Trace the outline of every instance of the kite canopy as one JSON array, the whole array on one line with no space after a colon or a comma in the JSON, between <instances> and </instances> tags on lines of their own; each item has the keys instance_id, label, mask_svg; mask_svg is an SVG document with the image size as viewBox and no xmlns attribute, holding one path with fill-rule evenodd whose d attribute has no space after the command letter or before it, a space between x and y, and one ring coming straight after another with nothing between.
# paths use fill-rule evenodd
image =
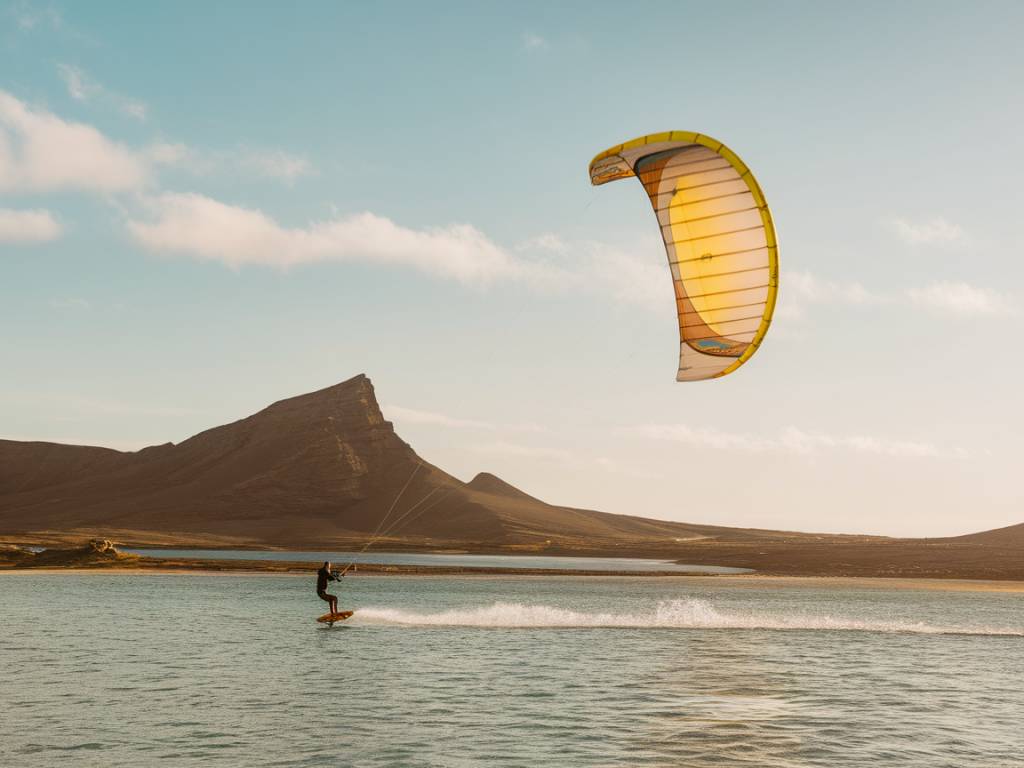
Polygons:
<instances>
[{"instance_id":1,"label":"kite canopy","mask_svg":"<svg viewBox=\"0 0 1024 768\"><path fill-rule=\"evenodd\" d=\"M681 336L678 382L721 377L735 370L754 354L768 329L775 306L778 282L777 244L771 214L757 181L737 155L720 142L698 133L675 131L644 136L611 148L597 155L590 164L591 182L596 186L621 178L638 176L649 196L658 219L674 283Z\"/></svg>"}]
</instances>

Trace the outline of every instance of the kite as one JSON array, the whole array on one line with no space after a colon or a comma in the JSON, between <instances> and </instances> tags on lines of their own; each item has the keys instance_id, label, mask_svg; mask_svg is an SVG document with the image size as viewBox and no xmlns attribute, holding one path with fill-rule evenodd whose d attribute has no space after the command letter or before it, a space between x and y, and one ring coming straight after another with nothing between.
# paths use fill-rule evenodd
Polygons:
<instances>
[{"instance_id":1,"label":"kite","mask_svg":"<svg viewBox=\"0 0 1024 768\"><path fill-rule=\"evenodd\" d=\"M616 146L597 155L590 164L591 183L596 186L622 178L637 177L648 194L659 223L674 283L680 331L680 355L677 381L693 381L721 377L737 369L752 356L761 343L771 322L778 288L778 250L771 213L754 175L733 151L719 141L698 133L674 131L644 136Z\"/></svg>"}]
</instances>

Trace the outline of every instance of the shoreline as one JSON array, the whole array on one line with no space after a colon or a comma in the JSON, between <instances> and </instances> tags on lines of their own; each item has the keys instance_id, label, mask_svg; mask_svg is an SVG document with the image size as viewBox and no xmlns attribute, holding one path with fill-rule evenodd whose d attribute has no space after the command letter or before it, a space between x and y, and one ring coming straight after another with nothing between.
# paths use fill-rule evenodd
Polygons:
<instances>
[{"instance_id":1,"label":"shoreline","mask_svg":"<svg viewBox=\"0 0 1024 768\"><path fill-rule=\"evenodd\" d=\"M641 579L678 580L694 585L728 586L740 589L790 588L875 589L1024 594L1024 581L893 577L847 576L800 576L757 574L690 574L675 572L601 572L529 569L446 569L384 567L377 570L360 570L352 575L373 578L515 578L530 579L583 577L619 581ZM185 576L263 577L281 576L296 578L311 578L316 569L310 566L279 569L243 567L225 569L196 563L187 565L130 565L107 567L54 567L24 568L0 567L0 575L31 575L54 576L58 575Z\"/></svg>"},{"instance_id":2,"label":"shoreline","mask_svg":"<svg viewBox=\"0 0 1024 768\"><path fill-rule=\"evenodd\" d=\"M719 570L749 568L748 561L737 562L738 558L723 547L679 559L680 553L619 552L598 554L581 550L570 553L500 552L508 559L487 563L444 562L445 558L410 563L366 562L348 564L352 575L425 576L585 577L725 579L741 585L744 577L761 586L786 583L853 584L898 586L904 584L1006 584L1004 591L1019 591L1014 585L1024 584L1024 562L1017 553L1012 567L1000 567L989 557L958 563L930 563L902 562L890 552L877 552L873 562L820 561L821 551L815 553L787 551L759 551L764 557L757 567L742 573L730 573ZM204 550L148 555L142 546L130 553L116 549L126 544L108 539L94 539L73 548L46 547L34 554L26 543L0 542L0 572L80 572L93 571L178 574L192 572L211 574L309 574L319 568L321 555L331 555L341 567L352 553L303 551L286 548L251 550L274 559L254 557L247 552L237 559L210 557ZM599 558L603 561L577 562L578 568L566 568L544 558ZM491 555L495 553L467 548L448 548L443 554ZM519 556L539 558L527 567L516 567L508 563ZM638 570L616 562L620 560L646 560ZM1014 553L1004 551L973 554L1001 555L1005 559ZM304 559L275 559L289 552ZM400 561L407 551L390 553ZM676 570L673 565L686 565L694 570ZM423 554L441 554L435 547L432 551L419 550ZM980 587L992 592L996 587Z\"/></svg>"},{"instance_id":3,"label":"shoreline","mask_svg":"<svg viewBox=\"0 0 1024 768\"><path fill-rule=\"evenodd\" d=\"M498 546L479 541L380 541L374 549L394 554L461 555L498 555L506 557L615 558L654 560L675 564L715 570L722 567L748 569L760 575L803 577L856 577L884 579L970 580L1024 582L1024 548L1012 541L996 545L952 539L894 539L862 537L800 535L793 537L762 537L741 541L705 539L672 542L635 541L619 546L584 541ZM347 562L347 553L360 552L367 542L346 537L322 541L307 549L292 541L285 545L204 535L163 534L112 528L101 538L117 547L136 549L234 550L253 553L233 562L207 557L201 551L169 555L139 553L151 568L159 561L174 568L199 568L218 571L241 567L257 571L302 567L307 561L262 560L260 556L274 558L274 553L306 552L311 562L319 551L340 562ZM5 556L4 550L29 547L65 550L81 547L93 532L77 530L69 531L35 531L0 535L0 567L18 564L16 555ZM484 572L509 573L505 563L494 562L487 566L424 565L415 572L448 573L476 572L474 567L484 567ZM577 575L603 575L620 571L613 562L582 564L589 570L573 572ZM49 558L38 566L93 566L92 560ZM519 573L559 573L543 562L536 563L542 570L513 569ZM385 565L389 571L408 573L411 566ZM644 566L653 571L662 569L654 562ZM372 564L364 563L358 567L368 573Z\"/></svg>"}]
</instances>

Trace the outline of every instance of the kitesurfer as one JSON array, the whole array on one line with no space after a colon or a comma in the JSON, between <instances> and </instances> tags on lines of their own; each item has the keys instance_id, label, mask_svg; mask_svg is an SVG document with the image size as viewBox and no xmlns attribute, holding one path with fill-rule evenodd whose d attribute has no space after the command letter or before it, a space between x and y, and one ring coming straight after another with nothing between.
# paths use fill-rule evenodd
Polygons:
<instances>
[{"instance_id":1,"label":"kitesurfer","mask_svg":"<svg viewBox=\"0 0 1024 768\"><path fill-rule=\"evenodd\" d=\"M317 594L319 598L329 603L331 615L338 613L337 602L337 597L326 592L328 581L339 581L344 574L337 574L331 571L331 562L325 561L323 565L317 572Z\"/></svg>"}]
</instances>

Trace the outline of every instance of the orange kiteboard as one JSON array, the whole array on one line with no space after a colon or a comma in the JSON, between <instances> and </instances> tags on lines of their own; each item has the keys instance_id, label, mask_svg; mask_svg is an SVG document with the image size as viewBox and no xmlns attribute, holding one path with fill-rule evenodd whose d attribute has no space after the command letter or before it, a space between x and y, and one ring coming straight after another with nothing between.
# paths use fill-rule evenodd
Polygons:
<instances>
[{"instance_id":1,"label":"orange kiteboard","mask_svg":"<svg viewBox=\"0 0 1024 768\"><path fill-rule=\"evenodd\" d=\"M353 611L342 611L335 613L328 613L317 618L317 622L326 623L333 625L333 623L345 620L353 615Z\"/></svg>"}]
</instances>

